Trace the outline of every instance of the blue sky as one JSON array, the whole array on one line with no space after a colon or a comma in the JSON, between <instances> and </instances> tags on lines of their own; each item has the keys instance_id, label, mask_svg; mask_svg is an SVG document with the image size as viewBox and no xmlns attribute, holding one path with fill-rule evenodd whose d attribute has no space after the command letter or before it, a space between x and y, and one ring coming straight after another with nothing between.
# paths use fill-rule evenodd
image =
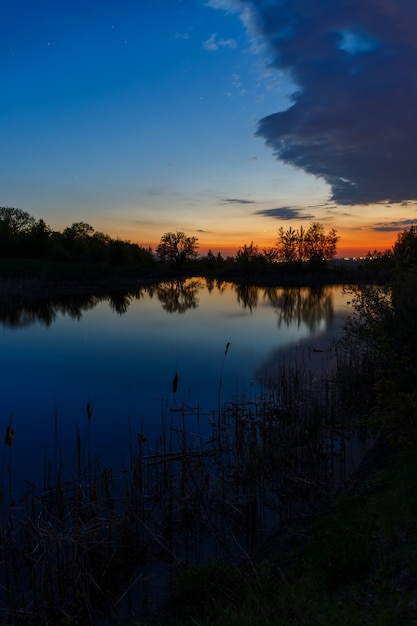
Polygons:
<instances>
[{"instance_id":1,"label":"blue sky","mask_svg":"<svg viewBox=\"0 0 417 626\"><path fill-rule=\"evenodd\" d=\"M0 10L0 75L1 79L0 206L15 206L43 219L55 230L82 220L111 235L154 246L165 231L182 230L199 238L201 249L234 251L244 243L273 246L279 226L296 227L316 219L342 236L340 247L364 252L394 241L398 230L408 227L416 215L417 56L416 47L417 6L409 0L341 0L336 3L329 0L155 0L151 2L78 0L60 2L17 0L3 0Z\"/></svg>"}]
</instances>

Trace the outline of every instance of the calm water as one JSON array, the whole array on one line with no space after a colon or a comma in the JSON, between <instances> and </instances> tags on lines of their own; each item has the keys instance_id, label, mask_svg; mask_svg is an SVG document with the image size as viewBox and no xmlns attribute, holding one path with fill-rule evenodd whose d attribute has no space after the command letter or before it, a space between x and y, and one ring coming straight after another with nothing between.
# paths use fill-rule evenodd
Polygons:
<instances>
[{"instance_id":1,"label":"calm water","mask_svg":"<svg viewBox=\"0 0 417 626\"><path fill-rule=\"evenodd\" d=\"M25 478L39 484L46 460L51 460L59 449L69 473L74 466L76 433L78 427L85 442L88 422L85 404L89 402L93 410L90 427L92 445L101 465L126 465L131 433L142 432L150 445L160 437L163 417L184 404L193 408L199 407L201 415L216 410L220 398L222 403L242 394L255 397L262 385L275 375L280 363L295 354L320 368L324 353L315 351L325 349L332 338L341 334L345 318L351 311L341 287L307 288L241 288L229 283L209 283L198 278L182 283L175 282L149 287L123 296L62 299L1 313L2 323L0 358L1 390L0 415L3 432L10 421L15 431L13 447L4 449L2 471L5 472L5 459L11 458L15 485ZM207 417L198 417L188 417L187 429L207 429ZM173 394L172 380L178 372L178 390Z\"/></svg>"}]
</instances>

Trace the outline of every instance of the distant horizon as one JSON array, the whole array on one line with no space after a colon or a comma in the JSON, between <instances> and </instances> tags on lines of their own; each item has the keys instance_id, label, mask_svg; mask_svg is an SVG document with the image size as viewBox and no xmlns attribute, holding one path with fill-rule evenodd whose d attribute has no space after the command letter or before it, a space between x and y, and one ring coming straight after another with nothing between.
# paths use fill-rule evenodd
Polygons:
<instances>
[{"instance_id":1,"label":"distant horizon","mask_svg":"<svg viewBox=\"0 0 417 626\"><path fill-rule=\"evenodd\" d=\"M256 240L254 234L238 232L226 243L210 241L209 234L196 231L192 231L179 227L172 227L160 232L157 239L147 241L143 239L134 237L132 233L113 233L100 226L101 219L96 215L96 223L89 221L85 218L73 219L67 223L61 223L57 226L49 222L41 215L36 215L26 211L37 220L43 219L49 228L58 232L62 231L76 222L86 222L93 227L94 232L101 232L109 236L113 239L120 239L134 243L146 249L150 248L155 251L164 233L182 231L188 236L196 236L198 248L197 252L199 256L206 256L209 250L216 256L219 252L224 257L235 256L238 250L245 245L254 244L261 253L263 249L268 249L276 246L278 237L278 227L274 234L267 237L264 232L260 240ZM349 238L345 229L332 226L340 238L337 245L336 258L357 258L366 257L369 252L384 252L392 248L399 233L410 228L413 223L410 219L409 225L397 230L384 230L376 234L375 238L366 232L360 231L355 231L356 241ZM283 224L284 231L289 228L298 229L307 225L289 221ZM24 210L20 206L0 204L0 206L12 206L17 209ZM331 228L324 227L326 232ZM321 220L313 220L321 223Z\"/></svg>"}]
</instances>

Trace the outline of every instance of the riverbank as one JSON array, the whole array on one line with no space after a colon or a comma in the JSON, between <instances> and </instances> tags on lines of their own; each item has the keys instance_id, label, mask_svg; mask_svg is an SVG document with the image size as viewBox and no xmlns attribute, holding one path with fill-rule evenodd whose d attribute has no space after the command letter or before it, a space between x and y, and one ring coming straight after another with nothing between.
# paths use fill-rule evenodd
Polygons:
<instances>
[{"instance_id":1,"label":"riverbank","mask_svg":"<svg viewBox=\"0 0 417 626\"><path fill-rule=\"evenodd\" d=\"M414 268L407 268L392 281L389 294L385 288L367 287L356 291L355 299L356 320L348 327L347 346L359 348L360 359L351 358L346 400L356 410L358 423L371 425L379 435L376 443L360 465L336 494L317 498L308 514L286 520L277 533L268 539L259 552L238 569L219 566L219 575L212 569L209 583L207 571L189 572L174 586L169 607L180 606L183 612L169 623L208 626L260 626L317 624L351 626L360 624L405 625L415 623L417 612L417 506L415 496L417 484L417 458L415 454L417 431L416 350L416 274ZM186 594L192 580L193 590L204 589L204 594ZM196 598L190 607L190 598Z\"/></svg>"},{"instance_id":2,"label":"riverbank","mask_svg":"<svg viewBox=\"0 0 417 626\"><path fill-rule=\"evenodd\" d=\"M0 306L16 306L35 300L43 300L55 296L89 294L98 294L114 290L121 290L158 281L158 277L155 273L148 270L119 270L101 265L69 263L56 263L33 260L4 260L0 261Z\"/></svg>"},{"instance_id":3,"label":"riverbank","mask_svg":"<svg viewBox=\"0 0 417 626\"><path fill-rule=\"evenodd\" d=\"M188 264L182 268L175 268L168 264L156 263L151 267L133 268L106 266L102 264L56 262L37 260L15 259L0 259L0 306L16 306L30 301L45 299L53 296L89 294L98 295L108 292L127 291L143 286L168 280L182 280L192 277L200 277L208 280L234 282L238 284L249 284L259 286L318 286L322 285L372 282L376 277L359 262L336 262L319 271L311 271L307 267L302 270L288 267L266 266L261 269L246 269L226 266L216 269L203 267L197 262Z\"/></svg>"},{"instance_id":4,"label":"riverbank","mask_svg":"<svg viewBox=\"0 0 417 626\"><path fill-rule=\"evenodd\" d=\"M417 485L417 460L410 446L391 445L386 438L380 438L350 479L334 497L318 501L309 514L290 520L262 546L257 556L238 568L231 568L222 563L187 572L173 584L164 615L150 624L188 625L197 623L203 626L258 626L322 624L348 626L363 624L403 625L414 623L417 607L417 554L415 489Z\"/></svg>"}]
</instances>

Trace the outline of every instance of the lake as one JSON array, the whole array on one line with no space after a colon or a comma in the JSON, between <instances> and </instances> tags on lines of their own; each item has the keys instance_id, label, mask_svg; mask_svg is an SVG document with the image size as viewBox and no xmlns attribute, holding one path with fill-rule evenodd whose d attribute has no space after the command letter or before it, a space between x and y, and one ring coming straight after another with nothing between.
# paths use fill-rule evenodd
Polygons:
<instances>
[{"instance_id":1,"label":"lake","mask_svg":"<svg viewBox=\"0 0 417 626\"><path fill-rule=\"evenodd\" d=\"M1 311L2 324L0 358L1 390L0 414L3 433L10 422L15 432L13 445L3 451L3 475L6 454L13 459L13 484L16 489L27 479L40 487L47 462L60 455L66 472L71 473L76 459L76 429L85 443L86 432L101 466L125 467L132 438L140 431L151 449L160 437L163 421L172 409L188 406L187 431L210 432L206 415L236 397L255 398L275 375L283 361L297 358L317 370L327 366L327 348L331 340L342 333L346 316L352 312L342 286L292 288L243 286L203 279L188 279L157 284L109 297L87 296L61 298ZM89 403L90 419L85 408Z\"/></svg>"}]
</instances>

